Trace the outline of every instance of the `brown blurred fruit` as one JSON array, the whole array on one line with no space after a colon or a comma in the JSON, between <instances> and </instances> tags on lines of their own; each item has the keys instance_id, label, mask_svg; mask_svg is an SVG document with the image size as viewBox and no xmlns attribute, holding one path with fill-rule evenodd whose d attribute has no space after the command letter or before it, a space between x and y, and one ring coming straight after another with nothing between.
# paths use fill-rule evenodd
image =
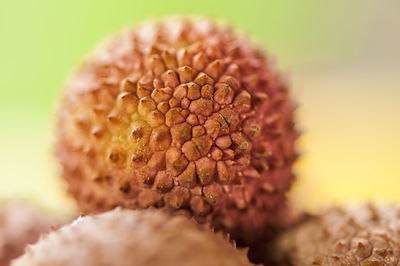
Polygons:
<instances>
[{"instance_id":1,"label":"brown blurred fruit","mask_svg":"<svg viewBox=\"0 0 400 266\"><path fill-rule=\"evenodd\" d=\"M400 257L400 206L386 206L376 207L372 205L368 205L357 208L335 208L329 209L316 216L311 218L292 230L282 235L278 240L275 246L270 253L279 261L288 263L288 265L308 266L309 265L358 265L363 266L398 265Z\"/></svg>"},{"instance_id":2,"label":"brown blurred fruit","mask_svg":"<svg viewBox=\"0 0 400 266\"><path fill-rule=\"evenodd\" d=\"M36 242L41 234L49 231L51 226L55 226L59 224L59 222L46 216L35 209L22 203L8 203L8 204L0 206L0 266L8 266L11 260L23 254L25 246L28 244L32 244Z\"/></svg>"},{"instance_id":3,"label":"brown blurred fruit","mask_svg":"<svg viewBox=\"0 0 400 266\"><path fill-rule=\"evenodd\" d=\"M39 240L37 244L30 246L22 257L13 262L13 266L133 266L200 266L204 265L215 266L248 266L252 265L247 258L245 250L238 250L226 240L210 231L204 231L192 221L184 217L170 217L166 214L155 210L144 210L138 211L117 209L112 211L94 216L88 216L79 218L73 223L50 233Z\"/></svg>"}]
</instances>

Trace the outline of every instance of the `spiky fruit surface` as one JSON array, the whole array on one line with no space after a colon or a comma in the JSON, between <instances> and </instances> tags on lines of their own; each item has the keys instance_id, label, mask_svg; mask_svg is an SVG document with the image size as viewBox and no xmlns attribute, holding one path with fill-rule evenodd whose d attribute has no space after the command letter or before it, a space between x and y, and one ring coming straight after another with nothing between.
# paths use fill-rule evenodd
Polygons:
<instances>
[{"instance_id":1,"label":"spiky fruit surface","mask_svg":"<svg viewBox=\"0 0 400 266\"><path fill-rule=\"evenodd\" d=\"M36 242L41 234L50 230L50 226L56 225L56 222L44 216L31 207L18 203L10 203L0 207L0 266L8 266L11 260L23 254L25 246Z\"/></svg>"},{"instance_id":2,"label":"spiky fruit surface","mask_svg":"<svg viewBox=\"0 0 400 266\"><path fill-rule=\"evenodd\" d=\"M375 207L371 205L350 209L344 209L336 208L330 209L315 217L311 218L303 224L285 234L278 240L276 249L272 253L280 259L287 259L291 265L342 265L359 265L363 266L398 265L400 261L400 206L395 206Z\"/></svg>"},{"instance_id":3,"label":"spiky fruit surface","mask_svg":"<svg viewBox=\"0 0 400 266\"><path fill-rule=\"evenodd\" d=\"M276 223L276 213L284 204L286 192L293 178L291 167L295 159L294 142L297 136L293 120L293 107L288 95L287 87L261 51L253 48L248 41L227 28L217 26L213 21L199 19L167 19L145 24L135 29L126 30L113 37L95 52L76 72L67 84L59 122L58 153L70 191L76 198L83 212L94 213L110 209L116 206L135 209L153 206L194 216L199 222L210 222L215 229L222 228L229 232L246 232L247 236L256 231L258 236L266 225Z\"/></svg>"},{"instance_id":4,"label":"spiky fruit surface","mask_svg":"<svg viewBox=\"0 0 400 266\"><path fill-rule=\"evenodd\" d=\"M250 266L244 250L237 250L232 244L210 231L203 231L191 220L181 216L177 217L170 217L166 214L155 210L144 210L140 211L116 209L99 215L78 218L75 222L45 236L36 244L28 248L26 253L11 265L16 266L100 266L104 265L111 266L177 266L181 265L194 266L206 265L217 266Z\"/></svg>"}]
</instances>

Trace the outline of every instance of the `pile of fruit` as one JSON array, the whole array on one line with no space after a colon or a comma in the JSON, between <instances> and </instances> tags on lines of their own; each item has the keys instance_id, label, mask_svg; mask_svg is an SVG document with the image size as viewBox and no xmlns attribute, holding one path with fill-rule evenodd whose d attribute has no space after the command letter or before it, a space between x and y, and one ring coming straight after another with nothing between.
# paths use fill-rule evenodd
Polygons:
<instances>
[{"instance_id":1,"label":"pile of fruit","mask_svg":"<svg viewBox=\"0 0 400 266\"><path fill-rule=\"evenodd\" d=\"M294 179L292 167L298 156L295 149L295 141L299 135L295 125L294 114L295 108L285 81L271 63L267 55L242 35L227 27L206 19L194 18L170 18L145 23L135 28L126 29L106 40L78 67L67 82L60 108L57 130L57 153L69 191L74 196L83 215L72 223L47 233L35 244L27 246L25 254L10 263L15 266L110 266L207 265L216 266L264 264L269 265L397 265L400 255L400 209L395 206L378 207L364 206L354 209L333 208L315 216L294 212L286 202L286 195ZM1 234L0 262L12 259L22 254L22 246L37 241L38 233L34 233L33 237L17 246L15 255L6 254L8 236ZM0 226L9 231L8 226L1 218ZM45 232L49 227L38 227L37 232ZM11 231L26 230L21 227Z\"/></svg>"}]
</instances>

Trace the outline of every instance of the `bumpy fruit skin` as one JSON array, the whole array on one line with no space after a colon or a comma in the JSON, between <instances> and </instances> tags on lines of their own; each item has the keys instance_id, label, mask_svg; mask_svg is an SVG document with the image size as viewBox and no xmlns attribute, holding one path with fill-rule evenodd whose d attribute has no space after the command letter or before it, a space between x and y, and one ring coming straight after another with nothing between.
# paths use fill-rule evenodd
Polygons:
<instances>
[{"instance_id":1,"label":"bumpy fruit skin","mask_svg":"<svg viewBox=\"0 0 400 266\"><path fill-rule=\"evenodd\" d=\"M171 212L182 213L195 217L197 221L211 224L215 229L222 229L235 235L238 231L250 238L261 234L266 225L279 223L277 213L285 203L285 193L293 180L292 165L296 158L294 143L297 136L293 120L293 105L289 98L287 87L276 71L268 62L263 52L252 47L246 39L227 28L218 26L212 21L201 19L170 19L145 23L135 29L128 29L109 39L76 71L67 84L59 118L58 146L57 153L63 167L63 174L69 185L69 191L75 196L82 211L86 213L95 213L111 209L117 206L134 209L154 207L167 209Z\"/></svg>"},{"instance_id":2,"label":"bumpy fruit skin","mask_svg":"<svg viewBox=\"0 0 400 266\"><path fill-rule=\"evenodd\" d=\"M162 212L154 210L140 210L142 211L116 209L96 216L88 216L79 218L73 223L49 234L40 239L37 244L30 246L22 257L13 262L12 266L131 266L187 266L248 266L252 265L248 260L244 250L238 250L227 241L210 231L204 231L191 220L181 216L172 217Z\"/></svg>"},{"instance_id":3,"label":"bumpy fruit skin","mask_svg":"<svg viewBox=\"0 0 400 266\"><path fill-rule=\"evenodd\" d=\"M32 244L36 242L41 234L49 231L51 226L56 224L59 222L54 221L38 212L33 208L20 203L9 203L0 207L0 266L8 266L11 260L23 254L25 246L28 244Z\"/></svg>"},{"instance_id":4,"label":"bumpy fruit skin","mask_svg":"<svg viewBox=\"0 0 400 266\"><path fill-rule=\"evenodd\" d=\"M400 206L386 206L376 207L371 205L350 209L346 209L336 208L330 209L310 219L299 226L281 236L278 240L275 249L271 253L280 261L286 261L291 265L330 265L334 266L351 265L369 266L398 265L400 261Z\"/></svg>"}]
</instances>

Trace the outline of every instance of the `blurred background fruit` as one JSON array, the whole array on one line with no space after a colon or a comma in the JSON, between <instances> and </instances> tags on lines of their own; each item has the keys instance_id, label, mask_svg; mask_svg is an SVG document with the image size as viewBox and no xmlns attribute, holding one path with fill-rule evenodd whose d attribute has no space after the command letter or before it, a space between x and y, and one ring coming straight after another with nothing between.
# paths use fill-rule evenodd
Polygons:
<instances>
[{"instance_id":1,"label":"blurred background fruit","mask_svg":"<svg viewBox=\"0 0 400 266\"><path fill-rule=\"evenodd\" d=\"M161 266L183 265L192 266L206 265L213 266L250 266L255 265L248 261L246 249L238 249L222 234L218 235L207 229L198 227L193 221L182 216L171 217L160 211L150 210L138 211L117 209L98 215L80 217L70 225L63 226L59 230L51 232L40 239L36 244L29 246L25 254L14 261L11 265L16 266L73 266L77 265L94 266Z\"/></svg>"},{"instance_id":2,"label":"blurred background fruit","mask_svg":"<svg viewBox=\"0 0 400 266\"><path fill-rule=\"evenodd\" d=\"M271 256L281 261L281 263L285 261L290 262L290 265L305 266L310 265L395 265L399 260L400 252L397 243L400 236L400 225L398 221L400 214L400 210L398 205L388 205L376 206L370 204L356 207L353 206L344 208L332 207L325 210L320 213L315 217L311 217L295 227L279 236L275 244L271 247L269 252Z\"/></svg>"},{"instance_id":3,"label":"blurred background fruit","mask_svg":"<svg viewBox=\"0 0 400 266\"><path fill-rule=\"evenodd\" d=\"M72 219L65 217L58 217L47 215L43 210L25 202L13 202L15 201L4 204L2 202L0 209L0 266L8 266L11 260L16 258L24 253L25 247L26 245L35 243L42 234L49 232L51 228L55 228Z\"/></svg>"},{"instance_id":4,"label":"blurred background fruit","mask_svg":"<svg viewBox=\"0 0 400 266\"><path fill-rule=\"evenodd\" d=\"M322 205L369 199L377 201L382 199L400 201L398 190L400 186L400 166L398 162L400 146L400 42L400 2L395 0L316 1L312 0L284 2L255 0L251 1L218 1L204 0L200 3L179 0L163 1L77 1L26 0L22 2L0 0L0 120L2 124L0 132L0 199L27 198L49 209L62 212L74 210L74 203L63 193L64 187L52 154L54 114L57 107L55 103L67 74L92 47L106 35L132 23L145 19L162 15L179 14L207 15L227 21L250 35L267 48L287 74L299 103L298 114L299 124L304 132L299 144L303 157L297 166L299 179L289 197L298 205L313 210Z\"/></svg>"}]
</instances>

